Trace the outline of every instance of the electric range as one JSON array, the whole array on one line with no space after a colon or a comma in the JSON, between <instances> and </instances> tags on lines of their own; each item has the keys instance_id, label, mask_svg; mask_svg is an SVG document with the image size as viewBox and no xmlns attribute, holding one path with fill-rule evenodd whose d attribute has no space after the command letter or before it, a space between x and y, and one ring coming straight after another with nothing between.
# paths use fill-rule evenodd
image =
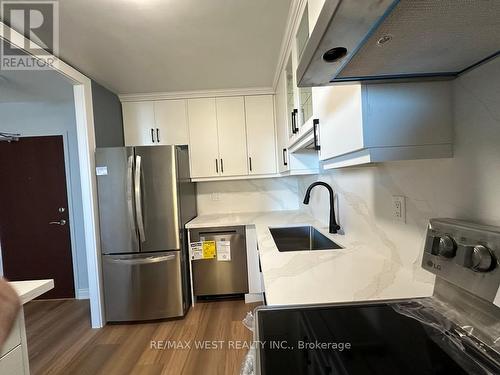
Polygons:
<instances>
[{"instance_id":1,"label":"electric range","mask_svg":"<svg viewBox=\"0 0 500 375\"><path fill-rule=\"evenodd\" d=\"M268 305L255 309L256 373L261 375L290 374L338 375L407 374L500 374L500 268L498 262L500 255L500 228L449 219L432 219L428 227L422 262L422 267L436 275L436 282L433 296L428 298L322 305L272 307Z\"/></svg>"}]
</instances>

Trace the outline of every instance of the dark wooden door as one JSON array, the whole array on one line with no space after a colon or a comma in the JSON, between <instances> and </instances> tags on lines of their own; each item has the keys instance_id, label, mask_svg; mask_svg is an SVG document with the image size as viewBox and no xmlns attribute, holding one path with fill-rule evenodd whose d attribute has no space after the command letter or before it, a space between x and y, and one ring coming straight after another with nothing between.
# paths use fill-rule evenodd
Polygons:
<instances>
[{"instance_id":1,"label":"dark wooden door","mask_svg":"<svg viewBox=\"0 0 500 375\"><path fill-rule=\"evenodd\" d=\"M62 136L48 136L44 137L26 137L12 143L0 142L0 241L5 278L14 281L36 279L54 279L55 288L40 298L74 298L74 284L66 183L63 141Z\"/></svg>"}]
</instances>

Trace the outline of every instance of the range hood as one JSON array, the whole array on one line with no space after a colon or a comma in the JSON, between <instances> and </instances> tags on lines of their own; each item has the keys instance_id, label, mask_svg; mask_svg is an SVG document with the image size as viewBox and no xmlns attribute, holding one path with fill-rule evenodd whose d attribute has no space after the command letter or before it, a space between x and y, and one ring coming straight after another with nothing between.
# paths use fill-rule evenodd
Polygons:
<instances>
[{"instance_id":1,"label":"range hood","mask_svg":"<svg viewBox=\"0 0 500 375\"><path fill-rule=\"evenodd\" d=\"M297 70L297 82L300 87L322 86L342 82L374 80L407 79L452 79L469 69L499 54L500 48L500 0L335 0L326 0L315 27L303 52Z\"/></svg>"}]
</instances>

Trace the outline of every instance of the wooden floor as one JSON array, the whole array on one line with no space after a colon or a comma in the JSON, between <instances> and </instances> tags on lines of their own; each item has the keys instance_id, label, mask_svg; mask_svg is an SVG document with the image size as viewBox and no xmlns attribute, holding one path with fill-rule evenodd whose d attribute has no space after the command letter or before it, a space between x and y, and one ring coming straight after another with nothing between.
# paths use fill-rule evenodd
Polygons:
<instances>
[{"instance_id":1,"label":"wooden floor","mask_svg":"<svg viewBox=\"0 0 500 375\"><path fill-rule=\"evenodd\" d=\"M185 319L137 324L120 324L108 325L98 330L91 330L89 320L89 305L87 300L59 300L57 301L33 301L25 305L25 310L31 373L35 375L46 374L76 375L80 374L91 375L103 374L108 375L136 374L140 375L159 374L209 375L214 374L239 374L240 367L247 350L230 348L229 340L238 340L250 342L252 334L241 322L247 312L252 310L257 304L247 305L241 300L209 302L203 302L190 309ZM191 343L191 349L185 348L156 349L151 347L152 340ZM223 341L222 349L204 350L195 348L195 341L201 342L206 340Z\"/></svg>"}]
</instances>

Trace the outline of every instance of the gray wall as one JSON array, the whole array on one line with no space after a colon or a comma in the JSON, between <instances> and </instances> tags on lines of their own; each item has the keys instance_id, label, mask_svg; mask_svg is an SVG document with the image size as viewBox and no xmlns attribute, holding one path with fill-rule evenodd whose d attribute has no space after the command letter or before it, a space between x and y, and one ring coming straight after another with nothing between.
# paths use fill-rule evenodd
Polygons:
<instances>
[{"instance_id":1,"label":"gray wall","mask_svg":"<svg viewBox=\"0 0 500 375\"><path fill-rule=\"evenodd\" d=\"M115 147L124 146L124 139L121 104L118 97L118 96L92 80L92 93L93 101L94 123L96 143L96 147Z\"/></svg>"}]
</instances>

